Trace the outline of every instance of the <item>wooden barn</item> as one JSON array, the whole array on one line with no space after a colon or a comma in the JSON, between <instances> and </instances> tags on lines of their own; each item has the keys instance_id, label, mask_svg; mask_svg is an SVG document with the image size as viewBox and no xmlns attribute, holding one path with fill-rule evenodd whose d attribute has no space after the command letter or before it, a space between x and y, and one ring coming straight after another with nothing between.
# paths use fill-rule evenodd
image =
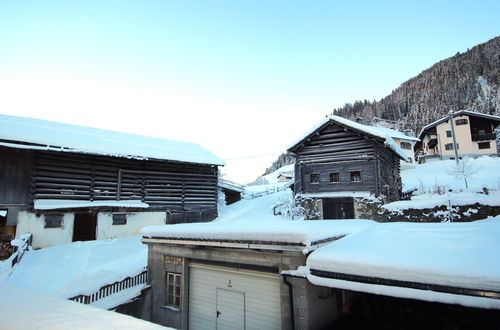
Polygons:
<instances>
[{"instance_id":1,"label":"wooden barn","mask_svg":"<svg viewBox=\"0 0 500 330\"><path fill-rule=\"evenodd\" d=\"M225 164L222 160L196 144L116 132L40 120L0 115L0 234L6 239L28 232L33 232L33 244L35 248L81 240L103 239L138 234L141 228L147 225L171 223L210 221L217 216L217 181L218 166Z\"/></svg>"},{"instance_id":2,"label":"wooden barn","mask_svg":"<svg viewBox=\"0 0 500 330\"><path fill-rule=\"evenodd\" d=\"M384 129L365 125L332 115L328 117L289 148L288 151L296 154L295 175L295 195L310 212L311 218L328 219L345 219L356 218L356 198L385 196L388 201L398 200L401 194L400 161L408 159L404 152Z\"/></svg>"}]
</instances>

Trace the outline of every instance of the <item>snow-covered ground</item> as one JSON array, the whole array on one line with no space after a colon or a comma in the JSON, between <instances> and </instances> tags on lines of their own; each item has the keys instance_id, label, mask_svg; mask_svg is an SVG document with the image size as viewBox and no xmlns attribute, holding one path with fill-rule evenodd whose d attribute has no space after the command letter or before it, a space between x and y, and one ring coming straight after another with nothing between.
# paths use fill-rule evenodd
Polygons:
<instances>
[{"instance_id":1,"label":"snow-covered ground","mask_svg":"<svg viewBox=\"0 0 500 330\"><path fill-rule=\"evenodd\" d=\"M466 190L475 192L481 191L485 188L492 190L500 190L500 157L492 157L484 156L476 159L469 159L472 168L476 170L476 173L467 178L469 189L466 189L464 179L453 175L451 173L455 165L455 160L450 160L436 161L423 164L415 164L415 167L401 172L401 176L403 184L403 190L408 190L417 189L419 194L436 192L439 189L443 191L447 191L451 189L454 191Z\"/></svg>"},{"instance_id":2,"label":"snow-covered ground","mask_svg":"<svg viewBox=\"0 0 500 330\"><path fill-rule=\"evenodd\" d=\"M147 246L143 245L139 236L133 236L114 239L80 242L75 242L27 252L20 263L14 267L10 276L5 279L6 283L15 285L52 296L67 299L81 294L86 295L94 293L103 286L137 275L142 272L147 265ZM132 290L125 290L119 294L119 299L96 302L100 307L110 308L126 302L137 296L143 287L137 287Z\"/></svg>"},{"instance_id":3,"label":"snow-covered ground","mask_svg":"<svg viewBox=\"0 0 500 330\"><path fill-rule=\"evenodd\" d=\"M100 309L59 298L52 297L7 283L0 283L0 329L33 330L80 329L155 329L170 329L158 325L125 315Z\"/></svg>"}]
</instances>

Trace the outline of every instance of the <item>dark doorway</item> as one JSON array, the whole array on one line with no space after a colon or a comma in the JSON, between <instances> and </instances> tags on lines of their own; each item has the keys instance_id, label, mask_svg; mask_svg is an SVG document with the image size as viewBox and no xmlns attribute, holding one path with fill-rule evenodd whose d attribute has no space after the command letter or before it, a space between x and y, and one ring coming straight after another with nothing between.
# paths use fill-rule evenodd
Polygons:
<instances>
[{"instance_id":1,"label":"dark doorway","mask_svg":"<svg viewBox=\"0 0 500 330\"><path fill-rule=\"evenodd\" d=\"M323 204L323 219L354 219L354 212L353 197L346 197L344 198L327 198L322 200Z\"/></svg>"},{"instance_id":2,"label":"dark doorway","mask_svg":"<svg viewBox=\"0 0 500 330\"><path fill-rule=\"evenodd\" d=\"M96 238L97 214L89 213L76 213L74 220L73 237L73 241L82 241L95 240Z\"/></svg>"}]
</instances>

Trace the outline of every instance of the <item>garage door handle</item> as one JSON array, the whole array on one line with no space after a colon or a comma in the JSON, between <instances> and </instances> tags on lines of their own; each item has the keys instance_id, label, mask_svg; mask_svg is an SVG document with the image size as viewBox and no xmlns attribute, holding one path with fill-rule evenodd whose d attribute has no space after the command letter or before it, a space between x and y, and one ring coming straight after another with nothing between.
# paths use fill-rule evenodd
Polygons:
<instances>
[{"instance_id":1,"label":"garage door handle","mask_svg":"<svg viewBox=\"0 0 500 330\"><path fill-rule=\"evenodd\" d=\"M216 313L217 319L221 314L221 312L217 311Z\"/></svg>"}]
</instances>

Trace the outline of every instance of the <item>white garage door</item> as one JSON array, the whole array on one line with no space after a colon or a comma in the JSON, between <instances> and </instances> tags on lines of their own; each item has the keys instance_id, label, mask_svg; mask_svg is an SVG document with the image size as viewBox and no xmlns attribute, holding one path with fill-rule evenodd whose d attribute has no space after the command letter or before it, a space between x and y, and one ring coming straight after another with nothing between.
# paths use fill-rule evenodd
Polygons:
<instances>
[{"instance_id":1,"label":"white garage door","mask_svg":"<svg viewBox=\"0 0 500 330\"><path fill-rule=\"evenodd\" d=\"M194 264L190 264L189 299L189 330L196 330L202 329L235 330L244 329L248 330L281 329L281 317L279 279L278 274L241 270L223 267Z\"/></svg>"}]
</instances>

